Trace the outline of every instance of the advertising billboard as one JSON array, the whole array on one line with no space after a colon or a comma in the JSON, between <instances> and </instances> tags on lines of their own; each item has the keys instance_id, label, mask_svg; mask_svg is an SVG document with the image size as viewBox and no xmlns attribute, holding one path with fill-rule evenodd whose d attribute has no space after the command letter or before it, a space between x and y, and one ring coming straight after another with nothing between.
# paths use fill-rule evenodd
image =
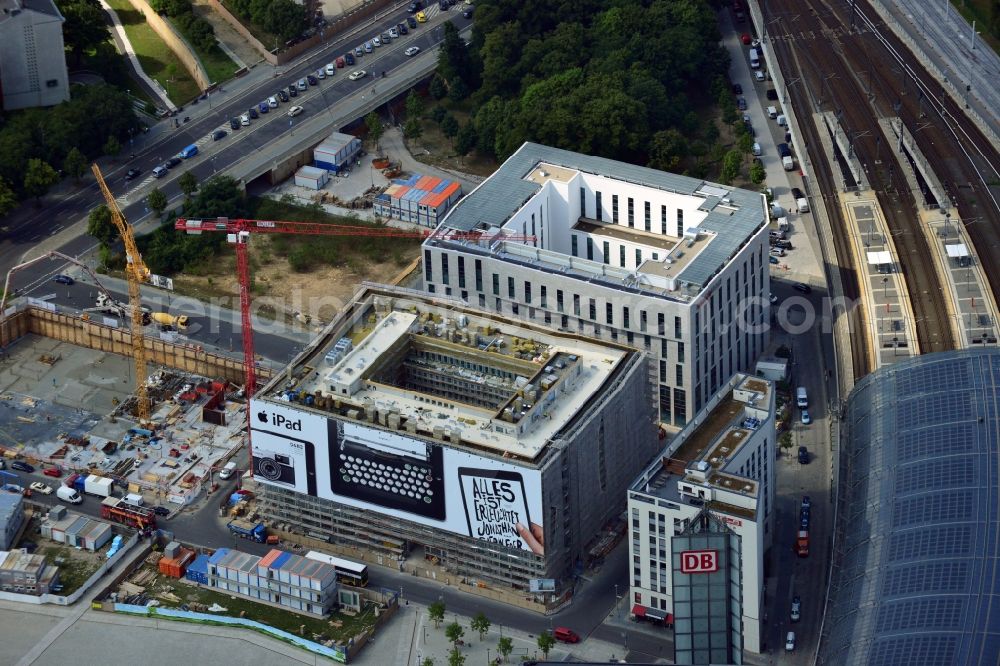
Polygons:
<instances>
[{"instance_id":1,"label":"advertising billboard","mask_svg":"<svg viewBox=\"0 0 1000 666\"><path fill-rule=\"evenodd\" d=\"M252 467L256 481L486 541L543 554L544 548L541 479L538 471L414 438L405 432L394 432L252 399L251 408L253 458Z\"/></svg>"}]
</instances>

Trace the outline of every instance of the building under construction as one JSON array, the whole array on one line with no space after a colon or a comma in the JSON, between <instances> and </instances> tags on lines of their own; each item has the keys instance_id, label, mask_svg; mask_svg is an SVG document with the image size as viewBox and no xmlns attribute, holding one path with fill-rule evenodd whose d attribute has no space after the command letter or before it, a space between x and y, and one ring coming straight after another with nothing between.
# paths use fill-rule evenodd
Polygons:
<instances>
[{"instance_id":1,"label":"building under construction","mask_svg":"<svg viewBox=\"0 0 1000 666\"><path fill-rule=\"evenodd\" d=\"M324 540L337 550L380 554L384 564L422 556L469 585L560 592L568 588L592 536L624 509L625 488L659 448L648 392L649 382L646 357L629 347L535 327L485 313L460 302L396 288L368 286L283 373L265 386L251 402L253 472L259 485L259 510L275 529Z\"/></svg>"}]
</instances>

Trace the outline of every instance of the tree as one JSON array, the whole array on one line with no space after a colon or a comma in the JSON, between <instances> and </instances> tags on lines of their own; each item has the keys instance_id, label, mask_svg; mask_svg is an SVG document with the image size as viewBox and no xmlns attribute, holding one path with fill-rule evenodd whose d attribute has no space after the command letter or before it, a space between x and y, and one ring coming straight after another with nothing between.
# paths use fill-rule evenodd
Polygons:
<instances>
[{"instance_id":1,"label":"tree","mask_svg":"<svg viewBox=\"0 0 1000 666\"><path fill-rule=\"evenodd\" d=\"M408 119L417 119L421 117L426 109L422 99L415 93L417 92L411 90L406 99L405 106Z\"/></svg>"},{"instance_id":2,"label":"tree","mask_svg":"<svg viewBox=\"0 0 1000 666\"><path fill-rule=\"evenodd\" d=\"M439 105L435 105L431 110L430 115L431 120L439 124L440 124L445 117L448 113L444 107Z\"/></svg>"},{"instance_id":3,"label":"tree","mask_svg":"<svg viewBox=\"0 0 1000 666\"><path fill-rule=\"evenodd\" d=\"M428 91L432 98L436 100L441 100L446 96L448 91L443 78L436 74L431 80L428 87Z\"/></svg>"},{"instance_id":4,"label":"tree","mask_svg":"<svg viewBox=\"0 0 1000 666\"><path fill-rule=\"evenodd\" d=\"M444 32L442 45L439 52L438 71L446 80L450 81L457 77L465 79L467 83L471 83L475 75L474 69L467 45L452 22L448 21L444 25Z\"/></svg>"},{"instance_id":5,"label":"tree","mask_svg":"<svg viewBox=\"0 0 1000 666\"><path fill-rule=\"evenodd\" d=\"M742 132L737 140L737 147L741 153L747 154L752 152L753 138L747 131Z\"/></svg>"},{"instance_id":6,"label":"tree","mask_svg":"<svg viewBox=\"0 0 1000 666\"><path fill-rule=\"evenodd\" d=\"M34 197L38 200L47 193L50 187L58 182L59 176L57 172L47 163L40 159L34 158L28 160L27 167L25 173L23 186L26 194Z\"/></svg>"},{"instance_id":7,"label":"tree","mask_svg":"<svg viewBox=\"0 0 1000 666\"><path fill-rule=\"evenodd\" d=\"M464 629L456 620L446 627L445 634L449 641L457 648L458 643L464 636Z\"/></svg>"},{"instance_id":8,"label":"tree","mask_svg":"<svg viewBox=\"0 0 1000 666\"><path fill-rule=\"evenodd\" d=\"M459 126L457 121L452 114L448 114L441 120L441 129L445 136L453 140L459 130Z\"/></svg>"},{"instance_id":9,"label":"tree","mask_svg":"<svg viewBox=\"0 0 1000 666\"><path fill-rule=\"evenodd\" d=\"M87 233L98 241L101 246L106 247L110 246L118 236L118 231L112 220L112 215L110 210L107 206L102 204L91 211L88 217Z\"/></svg>"},{"instance_id":10,"label":"tree","mask_svg":"<svg viewBox=\"0 0 1000 666\"><path fill-rule=\"evenodd\" d=\"M411 118L405 122L403 131L406 138L415 139L422 137L422 128L420 123L416 118Z\"/></svg>"},{"instance_id":11,"label":"tree","mask_svg":"<svg viewBox=\"0 0 1000 666\"><path fill-rule=\"evenodd\" d=\"M6 215L16 207L18 202L16 194L7 181L0 177L0 218Z\"/></svg>"},{"instance_id":12,"label":"tree","mask_svg":"<svg viewBox=\"0 0 1000 666\"><path fill-rule=\"evenodd\" d=\"M73 177L77 182L86 171L86 157L78 148L74 146L67 155L63 163L63 170L65 174Z\"/></svg>"},{"instance_id":13,"label":"tree","mask_svg":"<svg viewBox=\"0 0 1000 666\"><path fill-rule=\"evenodd\" d=\"M551 633L547 631L543 631L537 638L537 643L538 647L542 652L544 657L547 659L549 651L555 646L555 640Z\"/></svg>"},{"instance_id":14,"label":"tree","mask_svg":"<svg viewBox=\"0 0 1000 666\"><path fill-rule=\"evenodd\" d=\"M471 120L460 128L456 136L454 144L454 149L459 156L465 156L475 147L477 140L475 128Z\"/></svg>"},{"instance_id":15,"label":"tree","mask_svg":"<svg viewBox=\"0 0 1000 666\"><path fill-rule=\"evenodd\" d=\"M384 128L380 117L374 110L366 116L364 121L368 131L368 134L371 139L376 150L378 150L379 141L384 132Z\"/></svg>"},{"instance_id":16,"label":"tree","mask_svg":"<svg viewBox=\"0 0 1000 666\"><path fill-rule=\"evenodd\" d=\"M65 20L62 28L65 47L69 49L73 58L73 69L81 67L83 56L88 52L95 49L109 38L106 16L97 0L69 0L58 3L59 9Z\"/></svg>"},{"instance_id":17,"label":"tree","mask_svg":"<svg viewBox=\"0 0 1000 666\"><path fill-rule=\"evenodd\" d=\"M762 164L758 162L754 162L751 166L749 172L749 177L754 184L760 184L766 179L766 172Z\"/></svg>"},{"instance_id":18,"label":"tree","mask_svg":"<svg viewBox=\"0 0 1000 666\"><path fill-rule=\"evenodd\" d=\"M433 658L431 657L425 657L422 662L420 666L434 666L435 663Z\"/></svg>"},{"instance_id":19,"label":"tree","mask_svg":"<svg viewBox=\"0 0 1000 666\"><path fill-rule=\"evenodd\" d=\"M184 194L186 198L190 198L193 193L198 189L198 182L196 177L189 171L187 171L179 177L177 182L178 186Z\"/></svg>"},{"instance_id":20,"label":"tree","mask_svg":"<svg viewBox=\"0 0 1000 666\"><path fill-rule=\"evenodd\" d=\"M470 628L478 633L481 641L484 639L485 634L490 630L491 622L483 612L479 612L475 617L473 617L470 623Z\"/></svg>"},{"instance_id":21,"label":"tree","mask_svg":"<svg viewBox=\"0 0 1000 666\"><path fill-rule=\"evenodd\" d=\"M649 167L666 171L677 171L679 164L688 151L687 139L679 130L673 128L657 132L653 135L649 151Z\"/></svg>"},{"instance_id":22,"label":"tree","mask_svg":"<svg viewBox=\"0 0 1000 666\"><path fill-rule=\"evenodd\" d=\"M792 433L788 431L784 432L779 439L779 444L781 449L783 450L787 456L789 452L793 445L792 437Z\"/></svg>"},{"instance_id":23,"label":"tree","mask_svg":"<svg viewBox=\"0 0 1000 666\"><path fill-rule=\"evenodd\" d=\"M115 135L109 135L101 150L106 154L113 157L117 156L121 150L121 144Z\"/></svg>"},{"instance_id":24,"label":"tree","mask_svg":"<svg viewBox=\"0 0 1000 666\"><path fill-rule=\"evenodd\" d=\"M449 652L448 661L449 666L464 666L466 660L466 656L459 651L457 647L455 647Z\"/></svg>"},{"instance_id":25,"label":"tree","mask_svg":"<svg viewBox=\"0 0 1000 666\"><path fill-rule=\"evenodd\" d=\"M454 102L459 102L465 99L469 94L469 89L468 87L461 78L456 77L449 82L448 98Z\"/></svg>"},{"instance_id":26,"label":"tree","mask_svg":"<svg viewBox=\"0 0 1000 666\"><path fill-rule=\"evenodd\" d=\"M428 614L434 623L436 629L444 618L446 607L443 600L438 600L430 605L428 608Z\"/></svg>"},{"instance_id":27,"label":"tree","mask_svg":"<svg viewBox=\"0 0 1000 666\"><path fill-rule=\"evenodd\" d=\"M509 637L500 637L497 647L497 650L505 664L508 657L513 649L513 640Z\"/></svg>"},{"instance_id":28,"label":"tree","mask_svg":"<svg viewBox=\"0 0 1000 666\"><path fill-rule=\"evenodd\" d=\"M155 213L157 217L162 217L163 213L166 209L168 204L168 201L164 193L158 188L154 188L147 197L147 206Z\"/></svg>"},{"instance_id":29,"label":"tree","mask_svg":"<svg viewBox=\"0 0 1000 666\"><path fill-rule=\"evenodd\" d=\"M742 154L737 150L730 150L724 156L722 169L720 175L720 180L725 184L731 183L739 174L740 167L742 160Z\"/></svg>"}]
</instances>

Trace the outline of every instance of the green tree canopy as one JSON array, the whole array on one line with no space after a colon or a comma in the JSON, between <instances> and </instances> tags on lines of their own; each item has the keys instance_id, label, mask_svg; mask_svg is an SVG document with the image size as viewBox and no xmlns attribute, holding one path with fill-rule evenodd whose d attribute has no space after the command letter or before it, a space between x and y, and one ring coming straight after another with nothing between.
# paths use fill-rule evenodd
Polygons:
<instances>
[{"instance_id":1,"label":"green tree canopy","mask_svg":"<svg viewBox=\"0 0 1000 666\"><path fill-rule=\"evenodd\" d=\"M162 217L163 212L167 209L168 201L164 193L158 188L154 188L147 197L147 205L158 217Z\"/></svg>"},{"instance_id":2,"label":"green tree canopy","mask_svg":"<svg viewBox=\"0 0 1000 666\"><path fill-rule=\"evenodd\" d=\"M102 147L102 151L106 154L113 157L117 156L120 152L122 147L120 142L116 136L110 135Z\"/></svg>"},{"instance_id":3,"label":"green tree canopy","mask_svg":"<svg viewBox=\"0 0 1000 666\"><path fill-rule=\"evenodd\" d=\"M59 9L65 20L62 27L65 48L69 51L72 57L72 64L74 68L80 68L84 54L97 49L99 45L108 40L110 36L107 23L107 17L97 0L60 0L57 4Z\"/></svg>"},{"instance_id":4,"label":"green tree canopy","mask_svg":"<svg viewBox=\"0 0 1000 666\"><path fill-rule=\"evenodd\" d=\"M487 616L482 612L480 611L477 615L473 617L470 623L471 629L477 632L481 641L482 641L485 635L489 630L491 626L491 622Z\"/></svg>"},{"instance_id":5,"label":"green tree canopy","mask_svg":"<svg viewBox=\"0 0 1000 666\"><path fill-rule=\"evenodd\" d=\"M365 124L368 131L368 135L372 142L376 150L378 149L379 141L384 132L384 129L381 118L376 111L371 111L365 118Z\"/></svg>"},{"instance_id":6,"label":"green tree canopy","mask_svg":"<svg viewBox=\"0 0 1000 666\"><path fill-rule=\"evenodd\" d=\"M0 217L5 216L16 207L18 202L16 194L8 182L0 177Z\"/></svg>"},{"instance_id":7,"label":"green tree canopy","mask_svg":"<svg viewBox=\"0 0 1000 666\"><path fill-rule=\"evenodd\" d=\"M422 127L419 121L415 118L411 118L406 121L403 129L404 137L412 139L419 139L422 135Z\"/></svg>"},{"instance_id":8,"label":"green tree canopy","mask_svg":"<svg viewBox=\"0 0 1000 666\"><path fill-rule=\"evenodd\" d=\"M730 150L723 156L723 164L720 178L724 184L730 184L739 175L740 167L743 157L741 153L737 150Z\"/></svg>"},{"instance_id":9,"label":"green tree canopy","mask_svg":"<svg viewBox=\"0 0 1000 666\"><path fill-rule=\"evenodd\" d=\"M501 636L498 641L497 650L505 664L508 657L513 649L513 642L511 638L506 636Z\"/></svg>"},{"instance_id":10,"label":"green tree canopy","mask_svg":"<svg viewBox=\"0 0 1000 666\"><path fill-rule=\"evenodd\" d=\"M63 170L65 175L73 177L77 182L87 170L86 156L78 149L74 146L69 152L63 162Z\"/></svg>"},{"instance_id":11,"label":"green tree canopy","mask_svg":"<svg viewBox=\"0 0 1000 666\"><path fill-rule=\"evenodd\" d=\"M450 139L454 139L459 130L459 125L454 116L450 114L446 114L441 121L441 129L444 135Z\"/></svg>"},{"instance_id":12,"label":"green tree canopy","mask_svg":"<svg viewBox=\"0 0 1000 666\"><path fill-rule=\"evenodd\" d=\"M405 104L407 117L411 119L419 119L423 114L425 110L425 105L423 101L415 91L411 90L406 99L406 103Z\"/></svg>"},{"instance_id":13,"label":"green tree canopy","mask_svg":"<svg viewBox=\"0 0 1000 666\"><path fill-rule=\"evenodd\" d=\"M552 634L547 631L542 631L537 638L537 643L539 650L541 650L545 658L547 659L549 651L555 646L555 640Z\"/></svg>"},{"instance_id":14,"label":"green tree canopy","mask_svg":"<svg viewBox=\"0 0 1000 666\"><path fill-rule=\"evenodd\" d=\"M198 189L198 183L197 179L191 171L185 171L178 179L177 184L180 189L187 199Z\"/></svg>"},{"instance_id":15,"label":"green tree canopy","mask_svg":"<svg viewBox=\"0 0 1000 666\"><path fill-rule=\"evenodd\" d=\"M454 647L457 647L457 643L464 637L464 628L456 621L451 623L446 627L445 634L448 640L452 643Z\"/></svg>"},{"instance_id":16,"label":"green tree canopy","mask_svg":"<svg viewBox=\"0 0 1000 666\"><path fill-rule=\"evenodd\" d=\"M47 193L51 186L59 181L59 175L49 164L37 158L33 158L28 161L24 176L24 190L27 195L40 199L43 195Z\"/></svg>"},{"instance_id":17,"label":"green tree canopy","mask_svg":"<svg viewBox=\"0 0 1000 666\"><path fill-rule=\"evenodd\" d=\"M445 604L443 600L438 600L428 606L428 615L434 623L436 629L443 620L446 610Z\"/></svg>"},{"instance_id":18,"label":"green tree canopy","mask_svg":"<svg viewBox=\"0 0 1000 666\"><path fill-rule=\"evenodd\" d=\"M91 211L88 217L87 233L98 241L101 246L108 247L118 238L118 231L112 220L112 215L110 210L107 206L102 204Z\"/></svg>"},{"instance_id":19,"label":"green tree canopy","mask_svg":"<svg viewBox=\"0 0 1000 666\"><path fill-rule=\"evenodd\" d=\"M454 149L459 156L467 155L476 145L477 139L475 128L471 121L466 123L459 129L454 142Z\"/></svg>"}]
</instances>

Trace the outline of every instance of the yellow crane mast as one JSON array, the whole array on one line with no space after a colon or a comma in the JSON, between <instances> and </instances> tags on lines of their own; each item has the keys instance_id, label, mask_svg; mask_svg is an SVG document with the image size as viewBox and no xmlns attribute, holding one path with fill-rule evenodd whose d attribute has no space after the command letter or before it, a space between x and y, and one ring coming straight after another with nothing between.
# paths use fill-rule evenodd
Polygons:
<instances>
[{"instance_id":1,"label":"yellow crane mast","mask_svg":"<svg viewBox=\"0 0 1000 666\"><path fill-rule=\"evenodd\" d=\"M144 343L143 324L143 314L140 289L141 284L149 279L150 272L144 263L136 245L131 225L126 221L117 204L115 197L110 191L96 162L91 167L111 213L111 217L124 243L127 259L126 272L129 294L129 302L131 313L131 329L132 357L134 361L137 405L136 415L140 423L148 422L150 409L147 386L146 352Z\"/></svg>"}]
</instances>

